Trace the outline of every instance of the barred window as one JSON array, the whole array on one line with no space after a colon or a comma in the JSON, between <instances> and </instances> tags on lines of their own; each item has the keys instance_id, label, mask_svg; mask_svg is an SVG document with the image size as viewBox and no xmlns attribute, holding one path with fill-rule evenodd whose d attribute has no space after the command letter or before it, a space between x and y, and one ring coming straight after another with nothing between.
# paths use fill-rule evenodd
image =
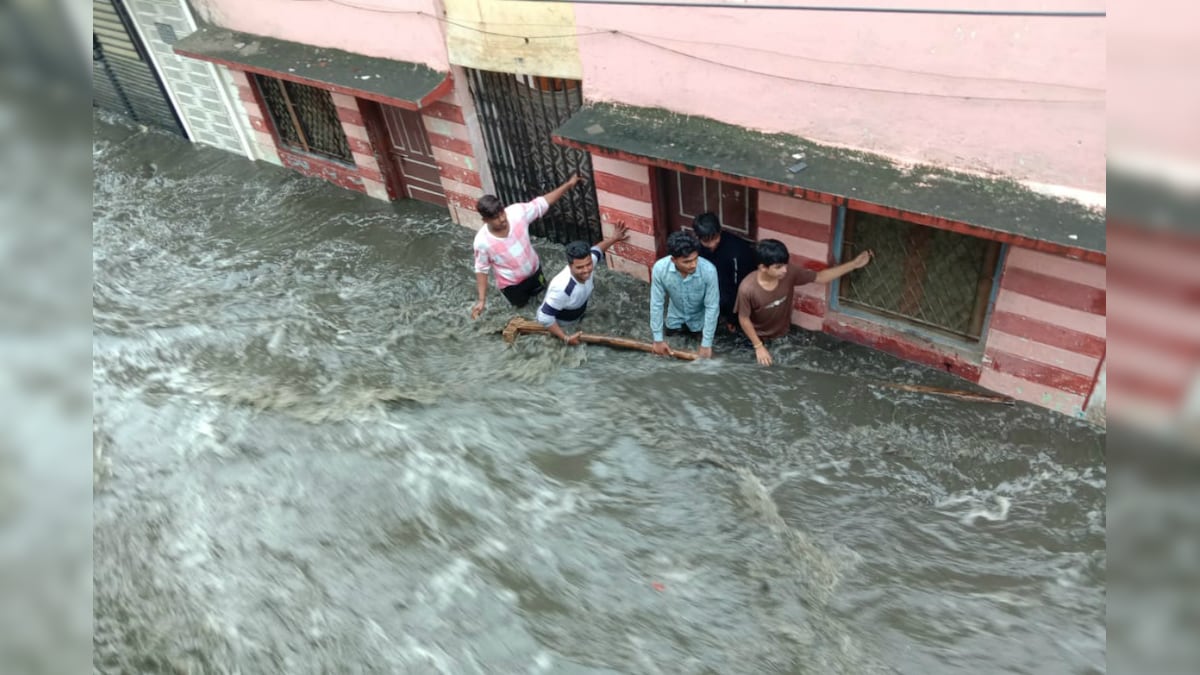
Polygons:
<instances>
[{"instance_id":1,"label":"barred window","mask_svg":"<svg viewBox=\"0 0 1200 675\"><path fill-rule=\"evenodd\" d=\"M353 164L353 159L348 142L329 92L318 88L255 74L255 79L281 143L293 149Z\"/></svg>"},{"instance_id":2,"label":"barred window","mask_svg":"<svg viewBox=\"0 0 1200 675\"><path fill-rule=\"evenodd\" d=\"M847 210L843 233L842 261L849 260L863 250L873 250L876 256L870 265L841 279L838 297L842 303L939 331L973 343L980 340L999 260L1001 245L996 242L882 216Z\"/></svg>"}]
</instances>

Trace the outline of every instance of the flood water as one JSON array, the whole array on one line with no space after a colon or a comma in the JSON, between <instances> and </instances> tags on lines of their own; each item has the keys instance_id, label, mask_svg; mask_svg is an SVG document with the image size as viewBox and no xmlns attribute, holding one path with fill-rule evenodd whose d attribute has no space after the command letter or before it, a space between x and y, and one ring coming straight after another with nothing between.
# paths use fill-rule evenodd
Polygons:
<instances>
[{"instance_id":1,"label":"flood water","mask_svg":"<svg viewBox=\"0 0 1200 675\"><path fill-rule=\"evenodd\" d=\"M712 362L687 363L593 346L568 348L533 335L506 346L497 332L514 314L494 291L486 315L472 323L471 231L451 223L443 210L409 202L387 204L278 168L98 119L94 147L94 665L99 672L702 673L1085 673L1105 670L1105 475L1102 433L1031 406L961 402L880 388L873 381L952 385L954 380L866 349L798 331L773 350L779 367L758 368L751 355L720 344ZM647 339L648 286L602 269L585 330ZM561 246L540 242L548 273L558 270Z\"/></svg>"}]
</instances>

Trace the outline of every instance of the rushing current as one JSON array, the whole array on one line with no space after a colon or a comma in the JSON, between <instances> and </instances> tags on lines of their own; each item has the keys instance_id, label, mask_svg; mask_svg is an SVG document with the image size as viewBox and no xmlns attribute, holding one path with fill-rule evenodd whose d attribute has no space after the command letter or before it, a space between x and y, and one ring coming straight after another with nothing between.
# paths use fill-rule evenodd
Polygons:
<instances>
[{"instance_id":1,"label":"rushing current","mask_svg":"<svg viewBox=\"0 0 1200 675\"><path fill-rule=\"evenodd\" d=\"M1031 406L964 402L881 387L879 381L957 386L948 376L799 329L774 349L776 367L759 368L751 354L718 340L716 360L689 363L597 346L569 348L533 334L506 345L498 332L514 313L493 290L485 316L472 322L471 231L451 222L444 210L412 202L385 203L288 171L97 117L94 146L94 666L98 672L287 673L1087 673L1105 670L1105 470L1102 432ZM601 268L584 330L648 340L648 286ZM561 268L561 245L536 245L550 274Z\"/></svg>"}]
</instances>

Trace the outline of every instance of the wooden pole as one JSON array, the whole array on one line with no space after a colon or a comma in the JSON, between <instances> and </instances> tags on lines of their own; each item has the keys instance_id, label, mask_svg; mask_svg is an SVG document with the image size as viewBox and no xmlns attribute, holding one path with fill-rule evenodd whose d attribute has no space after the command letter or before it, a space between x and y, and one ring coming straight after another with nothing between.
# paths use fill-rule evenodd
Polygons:
<instances>
[{"instance_id":1,"label":"wooden pole","mask_svg":"<svg viewBox=\"0 0 1200 675\"><path fill-rule=\"evenodd\" d=\"M625 338L584 333L580 337L580 341L587 344L594 344L653 353L653 344ZM506 343L513 343L519 334L550 334L549 329L536 321L532 321L518 317L513 317L501 332ZM671 350L670 356L678 359L690 361L699 358L697 353L687 351Z\"/></svg>"},{"instance_id":2,"label":"wooden pole","mask_svg":"<svg viewBox=\"0 0 1200 675\"><path fill-rule=\"evenodd\" d=\"M1010 397L989 392L978 392L932 386L908 384L869 380L860 380L863 384L951 398L959 400L1007 405L1014 405L1015 401ZM580 338L581 342L653 353L653 346L648 343L624 338L583 333ZM513 343L520 334L550 334L549 329L536 321L532 321L519 317L513 317L501 332L506 343ZM700 358L693 352L672 350L670 354L674 358L690 361ZM787 369L815 372L798 366L783 366ZM836 376L840 376L832 373L821 373Z\"/></svg>"}]
</instances>

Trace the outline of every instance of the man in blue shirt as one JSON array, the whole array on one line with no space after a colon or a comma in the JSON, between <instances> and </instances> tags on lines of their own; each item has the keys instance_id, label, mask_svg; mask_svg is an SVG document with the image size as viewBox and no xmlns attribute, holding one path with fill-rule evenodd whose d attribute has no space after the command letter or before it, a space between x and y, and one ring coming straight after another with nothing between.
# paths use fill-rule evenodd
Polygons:
<instances>
[{"instance_id":1,"label":"man in blue shirt","mask_svg":"<svg viewBox=\"0 0 1200 675\"><path fill-rule=\"evenodd\" d=\"M720 311L719 281L716 269L712 263L699 257L700 243L692 233L677 230L667 238L668 256L657 261L652 268L651 281L650 326L653 339L653 352L660 355L669 355L671 351L664 334L675 334L680 332L701 333L701 345L697 353L703 358L711 358L713 341ZM664 315L664 301L669 301Z\"/></svg>"}]
</instances>

